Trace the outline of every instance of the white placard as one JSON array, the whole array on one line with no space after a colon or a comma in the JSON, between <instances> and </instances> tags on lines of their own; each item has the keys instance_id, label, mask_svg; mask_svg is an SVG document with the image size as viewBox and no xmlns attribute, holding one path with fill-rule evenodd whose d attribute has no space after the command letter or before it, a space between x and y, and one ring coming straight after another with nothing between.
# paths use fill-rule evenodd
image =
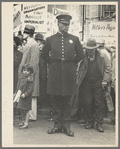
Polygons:
<instances>
[{"instance_id":1,"label":"white placard","mask_svg":"<svg viewBox=\"0 0 120 149\"><path fill-rule=\"evenodd\" d=\"M46 28L47 22L47 5L35 4L30 5L28 4L24 4L23 7L23 27L24 29L25 25L29 24L34 26L35 28L35 32L46 32L47 30L47 26Z\"/></svg>"},{"instance_id":2,"label":"white placard","mask_svg":"<svg viewBox=\"0 0 120 149\"><path fill-rule=\"evenodd\" d=\"M100 22L90 23L90 36L91 38L95 38L97 42L100 38L101 38L105 40L106 44L114 45L116 37L116 22L112 21L110 22Z\"/></svg>"}]
</instances>

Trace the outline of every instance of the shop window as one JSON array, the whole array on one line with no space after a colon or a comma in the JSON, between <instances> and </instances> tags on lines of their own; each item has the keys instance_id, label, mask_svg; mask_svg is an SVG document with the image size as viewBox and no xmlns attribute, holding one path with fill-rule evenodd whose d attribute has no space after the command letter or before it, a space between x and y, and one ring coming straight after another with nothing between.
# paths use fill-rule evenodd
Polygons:
<instances>
[{"instance_id":1,"label":"shop window","mask_svg":"<svg viewBox=\"0 0 120 149\"><path fill-rule=\"evenodd\" d=\"M104 18L111 17L112 16L115 11L116 13L116 6L114 5L103 5L102 8L103 12L102 10L103 14L102 18L103 17Z\"/></svg>"}]
</instances>

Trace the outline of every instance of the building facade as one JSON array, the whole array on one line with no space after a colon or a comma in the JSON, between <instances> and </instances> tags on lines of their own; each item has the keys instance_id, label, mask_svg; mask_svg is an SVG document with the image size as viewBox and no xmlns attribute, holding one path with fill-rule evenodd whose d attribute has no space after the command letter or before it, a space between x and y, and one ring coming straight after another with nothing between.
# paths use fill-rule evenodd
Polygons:
<instances>
[{"instance_id":1,"label":"building facade","mask_svg":"<svg viewBox=\"0 0 120 149\"><path fill-rule=\"evenodd\" d=\"M112 35L115 33L116 23L112 19L113 14L116 13L116 5L78 5L78 3L76 4L71 4L63 5L59 4L55 5L48 4L42 5L39 4L37 5L21 4L21 8L18 12L14 13L14 21L13 19L14 25L14 32L18 31L19 29L23 30L23 24L22 27L17 27L18 21L20 26L23 22L27 21L27 23L28 23L35 26L37 32L38 32L42 33L45 37L46 38L56 33L58 29L57 24L56 15L63 13L68 13L72 15L71 26L70 24L69 33L70 33L79 37L81 41L86 41L86 39L92 36L96 38L97 37L98 39L97 35L93 35L98 33L99 34L103 32L107 34L108 34L109 38L114 38L115 35ZM108 31L110 27L111 29L115 31ZM20 16L21 18L21 23L20 20ZM19 7L20 9L20 5L19 3ZM18 20L17 18L19 18L19 22ZM106 36L105 38L108 40ZM16 6L15 4L14 9Z\"/></svg>"}]
</instances>

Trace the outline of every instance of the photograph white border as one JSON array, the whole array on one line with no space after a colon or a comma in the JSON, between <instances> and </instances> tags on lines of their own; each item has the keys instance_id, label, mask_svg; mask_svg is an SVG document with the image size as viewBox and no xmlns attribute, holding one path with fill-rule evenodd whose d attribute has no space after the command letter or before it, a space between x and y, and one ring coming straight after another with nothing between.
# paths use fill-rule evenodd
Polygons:
<instances>
[{"instance_id":1,"label":"photograph white border","mask_svg":"<svg viewBox=\"0 0 120 149\"><path fill-rule=\"evenodd\" d=\"M28 3L26 2L2 2L1 8L2 12L1 24L2 42L2 48L1 52L2 60L2 147L59 147L59 144L58 146L56 145L53 146L49 145L24 145L13 145L13 104L12 100L13 96L13 49L12 51L13 47L13 4L19 4ZM116 107L116 120L115 133L116 137L115 142L116 142L114 146L112 145L97 146L92 145L86 146L87 145L82 146L70 145L70 147L117 147L118 145L118 32L117 34L118 28L118 2L98 2L94 1L96 2L41 2L39 3L56 4L79 4L95 5L112 4L116 5L116 38L117 36L116 43L116 57L117 55L116 62ZM34 3L34 4L37 3L36 4L40 2L35 2ZM29 3L33 3L33 2L30 2ZM62 146L65 147L67 146Z\"/></svg>"}]
</instances>

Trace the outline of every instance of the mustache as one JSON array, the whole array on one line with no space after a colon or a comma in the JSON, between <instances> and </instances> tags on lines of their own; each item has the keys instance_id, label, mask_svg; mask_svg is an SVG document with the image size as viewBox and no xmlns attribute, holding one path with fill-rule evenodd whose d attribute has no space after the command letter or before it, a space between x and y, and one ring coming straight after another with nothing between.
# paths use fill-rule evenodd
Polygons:
<instances>
[{"instance_id":1,"label":"mustache","mask_svg":"<svg viewBox=\"0 0 120 149\"><path fill-rule=\"evenodd\" d=\"M88 58L94 58L94 55L88 55Z\"/></svg>"}]
</instances>

